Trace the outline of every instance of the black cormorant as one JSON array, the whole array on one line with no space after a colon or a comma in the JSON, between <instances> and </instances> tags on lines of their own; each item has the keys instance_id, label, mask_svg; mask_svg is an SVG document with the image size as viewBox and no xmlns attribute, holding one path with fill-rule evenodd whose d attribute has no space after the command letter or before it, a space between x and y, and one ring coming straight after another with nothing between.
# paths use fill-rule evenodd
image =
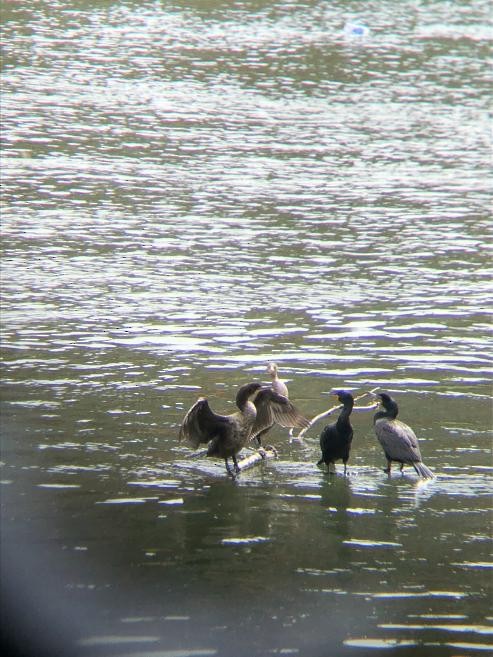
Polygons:
<instances>
[{"instance_id":1,"label":"black cormorant","mask_svg":"<svg viewBox=\"0 0 493 657\"><path fill-rule=\"evenodd\" d=\"M413 430L407 425L396 418L398 414L398 405L386 392L375 395L380 398L383 409L378 411L374 417L375 433L384 451L387 461L387 467L384 471L390 474L392 461L400 463L401 472L405 464L412 465L417 473L423 478L434 478L433 472L423 464L417 438Z\"/></svg>"},{"instance_id":2,"label":"black cormorant","mask_svg":"<svg viewBox=\"0 0 493 657\"><path fill-rule=\"evenodd\" d=\"M333 472L331 469L331 465L335 466L335 460L342 459L344 466L344 474L347 474L347 467L353 435L353 429L350 422L350 417L354 403L354 399L351 393L344 391L337 391L333 393L344 406L336 422L325 427L320 436L320 445L322 453L322 457L316 465L327 464L329 472Z\"/></svg>"}]
</instances>

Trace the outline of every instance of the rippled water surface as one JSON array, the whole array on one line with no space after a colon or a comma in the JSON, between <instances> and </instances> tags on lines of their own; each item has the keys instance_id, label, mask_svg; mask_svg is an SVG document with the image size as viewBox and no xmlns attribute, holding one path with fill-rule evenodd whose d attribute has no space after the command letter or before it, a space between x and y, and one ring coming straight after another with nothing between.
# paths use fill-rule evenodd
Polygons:
<instances>
[{"instance_id":1,"label":"rippled water surface","mask_svg":"<svg viewBox=\"0 0 493 657\"><path fill-rule=\"evenodd\" d=\"M246 2L39 2L4 3L3 93L2 516L5 629L28 653L43 657L251 657L267 655L453 657L488 654L492 649L491 560L491 227L488 204L491 198L489 97L491 42L490 7L488 1ZM265 380L268 360L276 360L296 405L310 418L333 405L327 393L334 387L361 392L377 387L390 391L419 437L424 460L437 478L421 482L410 469L387 478L369 413L354 414L355 436L347 478L317 469L319 423L309 430L303 444L289 442L286 429L275 429L268 435L279 456L229 479L221 462L197 457L177 437L180 421L198 396L206 395L216 412L230 413L238 386L252 379Z\"/></svg>"}]
</instances>

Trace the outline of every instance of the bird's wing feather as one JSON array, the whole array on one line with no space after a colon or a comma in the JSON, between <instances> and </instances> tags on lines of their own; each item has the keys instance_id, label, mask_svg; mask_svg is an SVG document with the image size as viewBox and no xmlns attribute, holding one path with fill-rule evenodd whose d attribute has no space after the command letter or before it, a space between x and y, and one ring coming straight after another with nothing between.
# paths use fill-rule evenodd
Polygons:
<instances>
[{"instance_id":1,"label":"bird's wing feather","mask_svg":"<svg viewBox=\"0 0 493 657\"><path fill-rule=\"evenodd\" d=\"M252 431L253 436L276 423L284 427L306 428L310 424L308 419L303 416L289 400L288 398L275 392L270 388L263 388L257 395L254 402L257 410L257 416Z\"/></svg>"},{"instance_id":2,"label":"bird's wing feather","mask_svg":"<svg viewBox=\"0 0 493 657\"><path fill-rule=\"evenodd\" d=\"M417 438L412 429L407 425L397 420L380 421L376 425L376 431L377 437L387 455L393 460L406 462L421 461L421 456Z\"/></svg>"},{"instance_id":3,"label":"bird's wing feather","mask_svg":"<svg viewBox=\"0 0 493 657\"><path fill-rule=\"evenodd\" d=\"M185 416L180 427L179 438L188 440L191 445L196 448L202 443L208 443L212 438L223 435L225 431L231 422L229 417L216 414L211 409L206 398L200 398L189 410Z\"/></svg>"}]
</instances>

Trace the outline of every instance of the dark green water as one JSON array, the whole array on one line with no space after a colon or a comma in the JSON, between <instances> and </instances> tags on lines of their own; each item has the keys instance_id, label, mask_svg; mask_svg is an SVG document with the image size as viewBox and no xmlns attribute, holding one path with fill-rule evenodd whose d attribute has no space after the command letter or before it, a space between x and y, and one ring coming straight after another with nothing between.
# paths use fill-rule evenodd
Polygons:
<instances>
[{"instance_id":1,"label":"dark green water","mask_svg":"<svg viewBox=\"0 0 493 657\"><path fill-rule=\"evenodd\" d=\"M3 627L10 639L37 657L260 657L271 655L449 657L490 654L492 647L491 471L491 296L489 59L491 55L490 7L488 2L259 2L5 2L2 9L4 38L2 112L2 533ZM389 389L419 437L424 461L438 476L420 482L410 469L388 479L369 413L356 414L349 476L330 476L317 468L319 424L308 431L304 444L289 443L286 430L275 429L269 436L280 456L229 480L220 461L189 458L191 451L177 440L180 421L198 396L206 395L216 412L229 413L239 384L264 377L268 360L276 360L296 405L310 418L332 405L330 389ZM353 35L346 23L359 19L370 29L364 36Z\"/></svg>"}]
</instances>

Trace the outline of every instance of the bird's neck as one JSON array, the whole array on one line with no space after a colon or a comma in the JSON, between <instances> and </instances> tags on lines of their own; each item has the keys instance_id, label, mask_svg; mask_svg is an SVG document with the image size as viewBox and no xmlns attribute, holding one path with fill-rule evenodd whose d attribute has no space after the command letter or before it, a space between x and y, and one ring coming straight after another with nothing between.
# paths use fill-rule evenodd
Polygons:
<instances>
[{"instance_id":1,"label":"bird's neck","mask_svg":"<svg viewBox=\"0 0 493 657\"><path fill-rule=\"evenodd\" d=\"M244 417L249 420L255 420L257 414L257 410L254 404L254 403L249 400L247 400L240 409Z\"/></svg>"},{"instance_id":2,"label":"bird's neck","mask_svg":"<svg viewBox=\"0 0 493 657\"><path fill-rule=\"evenodd\" d=\"M383 409L379 411L374 415L374 423L376 423L381 420L391 420L396 418L398 413L394 412L396 411Z\"/></svg>"},{"instance_id":3,"label":"bird's neck","mask_svg":"<svg viewBox=\"0 0 493 657\"><path fill-rule=\"evenodd\" d=\"M339 415L338 422L339 426L341 424L345 424L349 423L349 417L352 411L353 405L353 403L349 403L345 404Z\"/></svg>"}]
</instances>

